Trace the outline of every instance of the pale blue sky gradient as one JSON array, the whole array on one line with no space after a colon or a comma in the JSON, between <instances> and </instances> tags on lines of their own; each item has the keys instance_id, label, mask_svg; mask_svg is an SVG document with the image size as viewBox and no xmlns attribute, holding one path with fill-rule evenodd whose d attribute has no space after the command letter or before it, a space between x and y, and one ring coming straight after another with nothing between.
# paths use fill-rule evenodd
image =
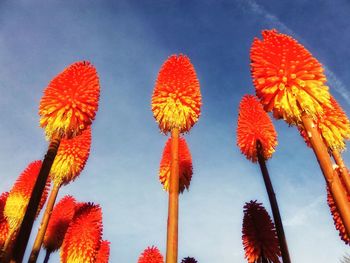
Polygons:
<instances>
[{"instance_id":1,"label":"pale blue sky gradient","mask_svg":"<svg viewBox=\"0 0 350 263\"><path fill-rule=\"evenodd\" d=\"M326 66L332 93L346 111L350 112L349 88L350 78L350 26L349 22L350 4L346 0L298 1L213 1L172 1L168 0L156 1L97 1L87 0L65 1L43 1L5 0L0 2L0 137L2 141L0 151L0 192L8 191L16 178L30 161L43 158L47 147L43 131L39 126L38 106L43 90L52 78L70 64L79 60L89 60L97 67L101 82L100 106L93 127L93 139L90 157L85 169L77 180L60 191L59 197L70 194L80 201L91 201L101 204L104 217L104 238L111 242L111 263L136 263L140 253L148 246L157 245L165 256L167 208L167 196L157 179L160 157L167 138L159 132L150 108L151 93L160 67L169 55L183 53L189 56L198 74L203 100L202 115L199 121L186 137L193 157L194 173L190 191L180 196L179 259L191 255L201 263L222 263L245 262L241 239L242 209L245 202L257 199L270 211L268 200L258 166L247 161L236 146L236 128L238 103L244 94L254 93L249 69L249 50L254 37L260 37L263 29L277 28L282 32L291 34L303 44ZM311 150L306 147L295 128L289 128L283 121L274 121L279 140L277 151L268 164L278 200L293 263L336 263L349 249L338 237L326 201L325 182ZM344 155L346 163L350 165L350 156L347 151ZM51 262L59 262L57 253L52 256ZM37 221L31 236L37 232ZM38 263L42 261L44 254L42 250Z\"/></svg>"}]
</instances>

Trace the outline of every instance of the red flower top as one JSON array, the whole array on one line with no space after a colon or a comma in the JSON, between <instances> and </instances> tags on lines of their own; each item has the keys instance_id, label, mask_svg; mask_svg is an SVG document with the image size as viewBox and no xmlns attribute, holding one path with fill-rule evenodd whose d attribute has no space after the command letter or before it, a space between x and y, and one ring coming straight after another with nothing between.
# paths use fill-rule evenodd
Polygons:
<instances>
[{"instance_id":1,"label":"red flower top","mask_svg":"<svg viewBox=\"0 0 350 263\"><path fill-rule=\"evenodd\" d=\"M5 192L0 195L0 251L6 241L9 230L9 226L5 216L4 215L4 209L9 193L7 192Z\"/></svg>"},{"instance_id":2,"label":"red flower top","mask_svg":"<svg viewBox=\"0 0 350 263\"><path fill-rule=\"evenodd\" d=\"M45 90L39 106L40 126L45 128L46 137L49 139L56 137L72 138L90 125L95 117L96 112L98 108L98 104L100 91L99 79L96 70L93 65L86 61L81 61L71 65L53 79Z\"/></svg>"},{"instance_id":3,"label":"red flower top","mask_svg":"<svg viewBox=\"0 0 350 263\"><path fill-rule=\"evenodd\" d=\"M328 148L342 151L346 149L345 139L346 140L350 139L350 122L344 111L334 98L331 96L330 100L331 102L331 107L325 106L323 114L318 116L315 122L318 129L322 137ZM300 124L298 127L300 133L309 147L311 146L306 132Z\"/></svg>"},{"instance_id":4,"label":"red flower top","mask_svg":"<svg viewBox=\"0 0 350 263\"><path fill-rule=\"evenodd\" d=\"M43 246L46 250L50 251L54 251L58 250L61 246L68 227L74 216L76 207L75 206L75 199L71 196L66 196L59 201L55 206L52 212L45 234L43 242Z\"/></svg>"},{"instance_id":5,"label":"red flower top","mask_svg":"<svg viewBox=\"0 0 350 263\"><path fill-rule=\"evenodd\" d=\"M42 164L40 160L30 163L24 171L20 175L13 186L8 196L4 210L4 215L7 219L11 233L16 231L20 225L25 214L28 203L34 186ZM48 180L45 187L40 201L38 210L36 216L38 216L40 212L46 201L50 184L50 180Z\"/></svg>"},{"instance_id":6,"label":"red flower top","mask_svg":"<svg viewBox=\"0 0 350 263\"><path fill-rule=\"evenodd\" d=\"M183 193L185 187L188 191L193 172L192 167L192 160L190 152L185 139L180 137L179 140L179 146L178 150L179 156L179 192ZM169 138L165 146L162 157L160 165L159 175L159 179L163 186L164 190L169 191L169 185L171 165L171 138Z\"/></svg>"},{"instance_id":7,"label":"red flower top","mask_svg":"<svg viewBox=\"0 0 350 263\"><path fill-rule=\"evenodd\" d=\"M98 253L100 246L102 234L102 212L100 206L90 203L86 203L83 205L79 205L79 207L76 211L75 215L67 230L60 252L61 263L68 263L72 262L79 263L95 263L96 257Z\"/></svg>"},{"instance_id":8,"label":"red flower top","mask_svg":"<svg viewBox=\"0 0 350 263\"><path fill-rule=\"evenodd\" d=\"M273 111L274 117L279 119L282 118L290 124L295 124L299 123L303 112L313 116L322 113L324 105L330 105L328 87L325 85L326 81L322 66L313 55L294 39L287 35L279 33L275 30L264 30L262 32L263 40L255 38L252 45L250 54L251 62L251 72L257 95L264 107L266 111Z\"/></svg>"},{"instance_id":9,"label":"red flower top","mask_svg":"<svg viewBox=\"0 0 350 263\"><path fill-rule=\"evenodd\" d=\"M96 259L96 263L107 263L109 262L110 250L110 242L105 240L101 242L100 246Z\"/></svg>"},{"instance_id":10,"label":"red flower top","mask_svg":"<svg viewBox=\"0 0 350 263\"><path fill-rule=\"evenodd\" d=\"M265 160L269 159L274 152L277 145L277 134L275 130L271 120L267 113L264 111L262 106L259 102L254 96L250 95L245 95L242 99L239 106L239 111L237 131L237 144L243 154L250 160L256 163L257 159L257 142L260 141L262 148L262 153Z\"/></svg>"},{"instance_id":11,"label":"red flower top","mask_svg":"<svg viewBox=\"0 0 350 263\"><path fill-rule=\"evenodd\" d=\"M195 70L188 57L180 54L170 56L163 65L159 73L153 92L151 105L154 116L159 125L161 131L166 134L174 128L178 128L181 133L188 132L197 121L200 115L201 101L201 96L199 82L197 78Z\"/></svg>"},{"instance_id":12,"label":"red flower top","mask_svg":"<svg viewBox=\"0 0 350 263\"><path fill-rule=\"evenodd\" d=\"M164 263L164 260L162 255L160 252L157 247L153 246L151 247L147 247L140 256L138 260L138 263Z\"/></svg>"},{"instance_id":13,"label":"red flower top","mask_svg":"<svg viewBox=\"0 0 350 263\"><path fill-rule=\"evenodd\" d=\"M65 185L76 179L84 168L84 167L89 156L91 143L91 128L89 125L81 134L71 139L62 139L56 156L51 169L50 174L51 178L55 185L59 186L63 184Z\"/></svg>"},{"instance_id":14,"label":"red flower top","mask_svg":"<svg viewBox=\"0 0 350 263\"><path fill-rule=\"evenodd\" d=\"M334 201L334 199L329 189L328 184L327 187L327 199L328 205L330 209L333 219L335 227L339 232L339 235L340 237L347 245L350 244L350 238L348 235L342 220L339 212ZM350 197L349 193L347 193L347 197L349 202L350 202ZM339 172L339 174L341 178L341 174ZM349 171L348 174L350 176Z\"/></svg>"},{"instance_id":15,"label":"red flower top","mask_svg":"<svg viewBox=\"0 0 350 263\"><path fill-rule=\"evenodd\" d=\"M251 201L245 204L244 209L244 213L242 233L242 239L245 252L245 256L249 263L254 263L263 262L265 261L261 261L263 257L272 263L279 263L279 256L281 256L276 232L275 227L271 219L262 204L255 201Z\"/></svg>"}]
</instances>

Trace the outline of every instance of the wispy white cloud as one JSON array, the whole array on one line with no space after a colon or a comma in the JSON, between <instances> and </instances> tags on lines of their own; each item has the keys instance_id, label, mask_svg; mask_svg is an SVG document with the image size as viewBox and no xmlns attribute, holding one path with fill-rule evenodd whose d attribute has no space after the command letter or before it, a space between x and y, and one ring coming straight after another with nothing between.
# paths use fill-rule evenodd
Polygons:
<instances>
[{"instance_id":1,"label":"wispy white cloud","mask_svg":"<svg viewBox=\"0 0 350 263\"><path fill-rule=\"evenodd\" d=\"M297 211L294 216L291 217L285 220L284 223L285 226L298 226L305 225L309 224L310 220L309 219L316 216L314 215L319 211L318 207L324 202L325 197L323 196L318 196L315 200L310 203Z\"/></svg>"},{"instance_id":2,"label":"wispy white cloud","mask_svg":"<svg viewBox=\"0 0 350 263\"><path fill-rule=\"evenodd\" d=\"M248 0L244 2L248 5L248 6L252 12L262 16L272 27L276 28L285 33L292 35L298 39L305 43L305 41L299 36L290 28L285 24L275 15L266 10L266 9L253 0ZM324 65L325 70L329 85L334 90L350 105L350 92L346 88L344 84L334 72Z\"/></svg>"}]
</instances>

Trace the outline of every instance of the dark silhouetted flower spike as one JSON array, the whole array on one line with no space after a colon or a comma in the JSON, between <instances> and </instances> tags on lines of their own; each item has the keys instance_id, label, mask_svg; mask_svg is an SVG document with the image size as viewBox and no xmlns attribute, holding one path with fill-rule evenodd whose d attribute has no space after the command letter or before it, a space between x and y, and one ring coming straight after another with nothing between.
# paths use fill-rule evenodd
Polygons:
<instances>
[{"instance_id":1,"label":"dark silhouetted flower spike","mask_svg":"<svg viewBox=\"0 0 350 263\"><path fill-rule=\"evenodd\" d=\"M244 213L242 233L242 239L245 252L245 256L249 263L260 263L263 256L268 262L275 263L280 263L279 258L281 255L278 243L275 227L270 217L265 209L261 203L257 203L257 201L251 201L245 204L244 209Z\"/></svg>"},{"instance_id":2,"label":"dark silhouetted flower spike","mask_svg":"<svg viewBox=\"0 0 350 263\"><path fill-rule=\"evenodd\" d=\"M183 259L182 259L181 263L198 263L196 259L195 261L195 258L191 257L187 257Z\"/></svg>"}]
</instances>

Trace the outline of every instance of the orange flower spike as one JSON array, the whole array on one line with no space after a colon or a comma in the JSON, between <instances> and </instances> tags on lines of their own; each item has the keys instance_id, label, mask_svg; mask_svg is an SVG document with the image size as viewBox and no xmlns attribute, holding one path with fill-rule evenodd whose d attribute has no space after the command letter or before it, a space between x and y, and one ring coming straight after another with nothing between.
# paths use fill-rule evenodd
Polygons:
<instances>
[{"instance_id":1,"label":"orange flower spike","mask_svg":"<svg viewBox=\"0 0 350 263\"><path fill-rule=\"evenodd\" d=\"M296 124L300 122L302 113L305 112L314 117L318 114L322 114L324 106L330 106L330 95L328 91L329 88L325 85L326 81L322 66L312 55L308 50L291 37L287 35L278 33L277 30L266 30L262 32L263 40L255 38L252 45L250 54L251 62L251 72L257 95L264 107L266 111L273 111L274 117L278 119L283 118L288 124Z\"/></svg>"},{"instance_id":2,"label":"orange flower spike","mask_svg":"<svg viewBox=\"0 0 350 263\"><path fill-rule=\"evenodd\" d=\"M62 139L56 156L53 163L52 167L50 171L50 176L55 185L60 186L65 185L74 180L78 177L80 173L83 169L89 156L91 143L91 128L89 125L81 134L71 139Z\"/></svg>"},{"instance_id":3,"label":"orange flower spike","mask_svg":"<svg viewBox=\"0 0 350 263\"><path fill-rule=\"evenodd\" d=\"M350 122L344 111L333 97L331 95L330 99L331 103L331 107L324 107L324 112L322 115L318 116L315 122L322 137L328 148L342 151L346 149L345 139L346 140L350 139ZM301 135L308 146L311 147L308 136L302 126L298 126L298 129Z\"/></svg>"},{"instance_id":4,"label":"orange flower spike","mask_svg":"<svg viewBox=\"0 0 350 263\"><path fill-rule=\"evenodd\" d=\"M39 110L40 120L40 126L45 128L46 137L50 139L54 137L72 138L90 125L95 116L98 106L100 90L99 79L96 70L93 65L86 61L81 61L72 64L52 80L44 91L44 94L40 102Z\"/></svg>"},{"instance_id":5,"label":"orange flower spike","mask_svg":"<svg viewBox=\"0 0 350 263\"><path fill-rule=\"evenodd\" d=\"M102 240L96 259L96 263L107 263L109 262L110 250L110 242L105 240L103 242Z\"/></svg>"},{"instance_id":6,"label":"orange flower spike","mask_svg":"<svg viewBox=\"0 0 350 263\"><path fill-rule=\"evenodd\" d=\"M76 207L75 203L75 199L71 196L66 196L59 201L56 205L53 210L47 228L43 242L43 247L47 250L51 252L58 250L61 246L68 227L74 216Z\"/></svg>"},{"instance_id":7,"label":"orange flower spike","mask_svg":"<svg viewBox=\"0 0 350 263\"><path fill-rule=\"evenodd\" d=\"M327 199L328 205L330 209L333 219L335 227L339 232L339 235L340 237L347 245L350 244L350 238L348 235L343 222L340 215L338 210L336 206L332 195L330 191L328 185L327 187ZM348 193L347 196L350 203L350 197Z\"/></svg>"},{"instance_id":8,"label":"orange flower spike","mask_svg":"<svg viewBox=\"0 0 350 263\"><path fill-rule=\"evenodd\" d=\"M164 260L162 255L157 247L153 246L151 247L147 247L140 256L138 260L138 263L164 263Z\"/></svg>"},{"instance_id":9,"label":"orange flower spike","mask_svg":"<svg viewBox=\"0 0 350 263\"><path fill-rule=\"evenodd\" d=\"M251 161L256 162L257 160L257 140L262 144L263 152L263 156L265 160L269 159L274 152L277 145L277 134L270 118L264 110L262 106L259 102L254 96L250 95L245 95L242 99L239 106L239 111L237 131L237 144L243 154Z\"/></svg>"},{"instance_id":10,"label":"orange flower spike","mask_svg":"<svg viewBox=\"0 0 350 263\"><path fill-rule=\"evenodd\" d=\"M331 149L344 150L346 149L346 145L344 141L350 139L350 122L344 111L332 96L330 100L331 102L331 107L324 107L324 114L318 118L317 124L321 132L321 134L325 141L327 146Z\"/></svg>"},{"instance_id":11,"label":"orange flower spike","mask_svg":"<svg viewBox=\"0 0 350 263\"><path fill-rule=\"evenodd\" d=\"M195 70L188 57L180 54L181 55L173 55L168 58L162 66L157 79L153 93L151 105L154 116L159 125L161 131L166 134L174 128L178 128L181 133L189 131L198 120L200 115L201 99L200 87Z\"/></svg>"},{"instance_id":12,"label":"orange flower spike","mask_svg":"<svg viewBox=\"0 0 350 263\"><path fill-rule=\"evenodd\" d=\"M179 192L183 193L184 189L189 189L190 183L192 177L193 171L191 154L188 147L185 139L180 137L179 140ZM170 137L166 143L160 165L159 179L163 186L164 190L169 191L169 185L171 165L171 139Z\"/></svg>"},{"instance_id":13,"label":"orange flower spike","mask_svg":"<svg viewBox=\"0 0 350 263\"><path fill-rule=\"evenodd\" d=\"M11 233L15 232L20 225L26 211L27 206L36 180L40 170L42 163L39 159L39 161L35 161L29 164L27 168L23 171L15 183L11 190L7 199L6 204L4 210L4 214L7 219ZM40 212L46 201L50 184L50 180L48 180L45 187L39 206L36 216L38 216Z\"/></svg>"},{"instance_id":14,"label":"orange flower spike","mask_svg":"<svg viewBox=\"0 0 350 263\"><path fill-rule=\"evenodd\" d=\"M75 215L72 221L67 230L60 252L61 262L64 263L94 263L100 247L102 232L102 212L100 206L90 203L86 203L83 205L79 205L80 208L77 210Z\"/></svg>"},{"instance_id":15,"label":"orange flower spike","mask_svg":"<svg viewBox=\"0 0 350 263\"><path fill-rule=\"evenodd\" d=\"M0 251L2 247L3 247L7 237L7 235L9 231L9 226L5 216L4 215L4 209L9 193L7 192L5 192L0 195Z\"/></svg>"},{"instance_id":16,"label":"orange flower spike","mask_svg":"<svg viewBox=\"0 0 350 263\"><path fill-rule=\"evenodd\" d=\"M255 201L251 201L245 204L244 209L244 213L242 233L242 239L245 252L245 256L249 263L253 263L262 262L261 259L262 255L270 262L275 263L279 263L279 256L281 256L276 233L275 227L271 219L262 204Z\"/></svg>"}]
</instances>

